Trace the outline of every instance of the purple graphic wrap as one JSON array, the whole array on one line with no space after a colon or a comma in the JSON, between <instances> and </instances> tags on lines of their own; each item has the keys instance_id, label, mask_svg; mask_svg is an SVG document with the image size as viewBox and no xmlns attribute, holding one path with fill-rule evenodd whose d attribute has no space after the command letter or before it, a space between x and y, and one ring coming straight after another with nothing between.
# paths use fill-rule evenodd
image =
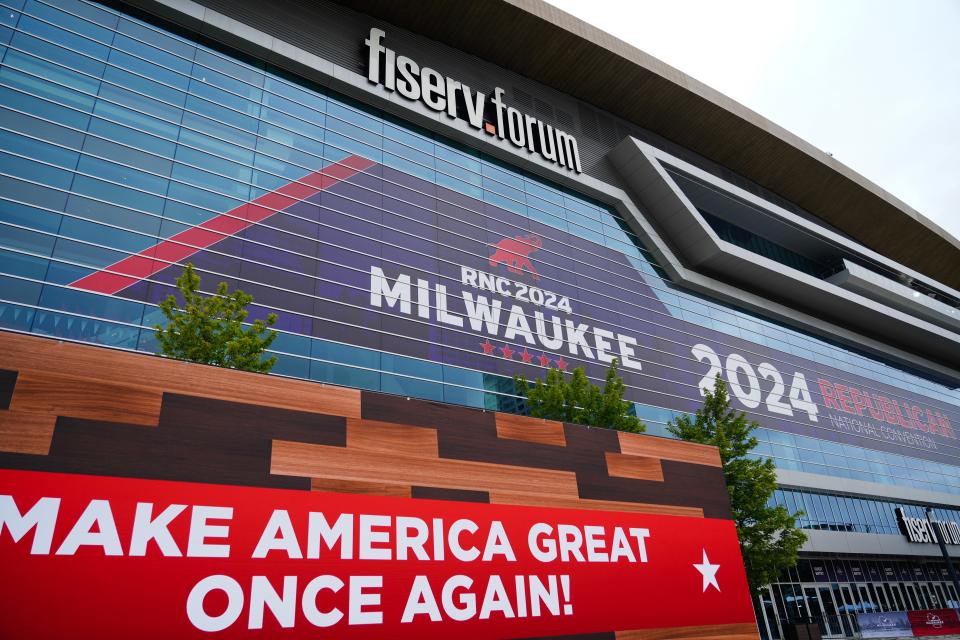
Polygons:
<instances>
[{"instance_id":1,"label":"purple graphic wrap","mask_svg":"<svg viewBox=\"0 0 960 640\"><path fill-rule=\"evenodd\" d=\"M274 310L280 314L278 329L503 376L542 377L545 367L585 367L589 376L602 380L611 357L619 357L628 400L675 410L693 411L701 405L703 387L711 387L718 372L729 384L733 406L773 429L956 464L960 453L953 428L957 407L680 319L662 301L662 296L623 253L389 167L376 165L190 258L197 268L252 293L257 303L253 318ZM128 297L155 303L168 294L180 269L176 265L157 274L160 284L141 282L123 292Z\"/></svg>"}]
</instances>

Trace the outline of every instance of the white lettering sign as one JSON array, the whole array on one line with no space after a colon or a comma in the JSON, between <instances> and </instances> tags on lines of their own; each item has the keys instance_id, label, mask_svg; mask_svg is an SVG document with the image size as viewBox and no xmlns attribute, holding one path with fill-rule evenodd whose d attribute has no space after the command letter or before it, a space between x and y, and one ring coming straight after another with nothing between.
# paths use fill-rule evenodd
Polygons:
<instances>
[{"instance_id":1,"label":"white lettering sign","mask_svg":"<svg viewBox=\"0 0 960 640\"><path fill-rule=\"evenodd\" d=\"M452 119L462 119L472 127L522 148L550 162L575 171L582 172L577 141L573 136L505 104L503 100L504 90L497 86L490 99L483 93L427 67L422 67L409 57L401 55L383 45L385 31L372 27L369 36L364 42L369 50L367 76L369 81L412 101L420 101L433 111L444 112Z\"/></svg>"}]
</instances>

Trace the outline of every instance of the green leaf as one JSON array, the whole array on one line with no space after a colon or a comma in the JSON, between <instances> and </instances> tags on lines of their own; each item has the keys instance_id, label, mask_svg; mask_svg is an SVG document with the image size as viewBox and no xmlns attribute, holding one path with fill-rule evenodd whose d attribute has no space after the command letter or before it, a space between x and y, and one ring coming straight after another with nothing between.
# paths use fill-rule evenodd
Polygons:
<instances>
[{"instance_id":1,"label":"green leaf","mask_svg":"<svg viewBox=\"0 0 960 640\"><path fill-rule=\"evenodd\" d=\"M270 313L265 321L258 320L249 325L243 326L249 313L246 307L253 302L253 297L239 289L230 292L226 282L220 282L213 296L205 296L199 293L200 277L195 273L193 265L188 263L176 281L176 286L182 300L182 305L175 295L170 295L158 305L166 320L166 325L154 325L160 353L167 357L249 371L268 372L276 362L276 357L262 359L263 354L277 337L277 332L269 329L277 322L277 314Z\"/></svg>"},{"instance_id":2,"label":"green leaf","mask_svg":"<svg viewBox=\"0 0 960 640\"><path fill-rule=\"evenodd\" d=\"M702 443L718 447L734 519L750 587L756 593L764 586L774 581L786 569L796 565L798 552L806 539L805 533L796 528L796 520L803 512L789 513L784 506L770 506L770 499L777 486L775 466L771 459L753 459L748 456L758 443L752 433L759 426L756 422L747 420L745 414L732 409L725 382L717 374L713 390L706 392L702 406L693 417L686 415L679 416L668 424L668 430L677 437L687 441Z\"/></svg>"},{"instance_id":3,"label":"green leaf","mask_svg":"<svg viewBox=\"0 0 960 640\"><path fill-rule=\"evenodd\" d=\"M590 382L583 367L573 369L569 381L558 368L547 369L545 380L537 379L532 387L525 378L518 376L514 378L517 394L524 398L530 415L535 417L639 433L645 432L646 427L632 412L633 404L623 400L625 385L617 372L618 362L614 359L607 372L605 384L602 390Z\"/></svg>"}]
</instances>

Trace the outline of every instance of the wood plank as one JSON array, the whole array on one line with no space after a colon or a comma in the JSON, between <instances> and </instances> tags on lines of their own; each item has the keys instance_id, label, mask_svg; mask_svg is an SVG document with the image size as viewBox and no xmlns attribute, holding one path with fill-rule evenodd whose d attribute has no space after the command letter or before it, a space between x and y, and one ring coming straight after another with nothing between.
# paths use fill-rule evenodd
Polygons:
<instances>
[{"instance_id":1,"label":"wood plank","mask_svg":"<svg viewBox=\"0 0 960 640\"><path fill-rule=\"evenodd\" d=\"M57 417L52 414L29 413L12 410L10 411L0 411L0 451L19 453L43 455L48 455Z\"/></svg>"},{"instance_id":2,"label":"wood plank","mask_svg":"<svg viewBox=\"0 0 960 640\"><path fill-rule=\"evenodd\" d=\"M670 628L648 629L617 631L616 636L617 640L665 640L684 639L749 640L757 640L759 636L756 623L745 623L679 627Z\"/></svg>"},{"instance_id":3,"label":"wood plank","mask_svg":"<svg viewBox=\"0 0 960 640\"><path fill-rule=\"evenodd\" d=\"M663 482L664 477L660 458L652 457L620 454L611 452L605 452L608 474L612 477L620 477Z\"/></svg>"},{"instance_id":4,"label":"wood plank","mask_svg":"<svg viewBox=\"0 0 960 640\"><path fill-rule=\"evenodd\" d=\"M273 474L409 485L429 486L439 488L493 491L522 492L534 487L545 494L577 498L576 474L570 472L440 458L418 457L284 441L273 440L271 470Z\"/></svg>"},{"instance_id":5,"label":"wood plank","mask_svg":"<svg viewBox=\"0 0 960 640\"><path fill-rule=\"evenodd\" d=\"M496 426L497 436L501 438L520 440L534 443L558 446L566 446L566 442L563 423L555 421L503 413L496 413Z\"/></svg>"},{"instance_id":6,"label":"wood plank","mask_svg":"<svg viewBox=\"0 0 960 640\"><path fill-rule=\"evenodd\" d=\"M405 425L369 420L347 419L346 434L348 448L372 452L400 454L399 455L439 457L438 451L437 430L430 428Z\"/></svg>"},{"instance_id":7,"label":"wood plank","mask_svg":"<svg viewBox=\"0 0 960 640\"><path fill-rule=\"evenodd\" d=\"M54 417L60 416L150 426L158 425L162 396L161 390L130 383L124 384L87 377L81 377L41 372L21 368L16 389L10 406L12 411L45 414Z\"/></svg>"},{"instance_id":8,"label":"wood plank","mask_svg":"<svg viewBox=\"0 0 960 640\"><path fill-rule=\"evenodd\" d=\"M0 369L0 409L4 410L8 409L15 387L18 374L17 371L13 371Z\"/></svg>"},{"instance_id":9,"label":"wood plank","mask_svg":"<svg viewBox=\"0 0 960 640\"><path fill-rule=\"evenodd\" d=\"M407 485L353 481L325 478L311 478L311 490L316 491L398 497L411 498L411 487Z\"/></svg>"},{"instance_id":10,"label":"wood plank","mask_svg":"<svg viewBox=\"0 0 960 640\"><path fill-rule=\"evenodd\" d=\"M220 399L351 418L360 418L360 390L327 385L323 383L305 381L205 366L209 371L191 371L191 378L196 381L199 377L201 384L194 387L182 389L182 393ZM189 367L202 367L186 363L175 363ZM166 387L173 383L165 382Z\"/></svg>"},{"instance_id":11,"label":"wood plank","mask_svg":"<svg viewBox=\"0 0 960 640\"><path fill-rule=\"evenodd\" d=\"M595 510L632 512L693 517L704 517L703 510L699 508L658 504L603 500L575 498L570 498L539 493L519 492L490 492L490 504L501 504Z\"/></svg>"},{"instance_id":12,"label":"wood plank","mask_svg":"<svg viewBox=\"0 0 960 640\"><path fill-rule=\"evenodd\" d=\"M680 441L672 439L618 431L621 453L631 455L647 456L684 462L720 467L721 463L718 448L709 445Z\"/></svg>"},{"instance_id":13,"label":"wood plank","mask_svg":"<svg viewBox=\"0 0 960 640\"><path fill-rule=\"evenodd\" d=\"M455 427L469 432L483 438L495 438L495 412L487 411L453 404L424 400L369 391L362 391L362 418L432 428Z\"/></svg>"},{"instance_id":14,"label":"wood plank","mask_svg":"<svg viewBox=\"0 0 960 640\"><path fill-rule=\"evenodd\" d=\"M449 489L433 487L414 486L412 489L412 498L451 501L481 503L489 503L489 496L488 492L482 491L458 489Z\"/></svg>"},{"instance_id":15,"label":"wood plank","mask_svg":"<svg viewBox=\"0 0 960 640\"><path fill-rule=\"evenodd\" d=\"M85 378L109 383L128 384L132 382L147 385L170 392L318 413L356 418L360 417L360 391L313 382L285 378L179 361L159 357L0 331L0 369L18 370L29 369L37 372L58 373L65 371L82 371Z\"/></svg>"}]
</instances>

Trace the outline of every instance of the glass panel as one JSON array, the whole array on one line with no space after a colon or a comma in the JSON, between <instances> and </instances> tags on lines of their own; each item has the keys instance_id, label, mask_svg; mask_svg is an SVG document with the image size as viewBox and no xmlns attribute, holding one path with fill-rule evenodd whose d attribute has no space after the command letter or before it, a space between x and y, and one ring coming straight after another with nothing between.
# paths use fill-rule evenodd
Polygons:
<instances>
[{"instance_id":1,"label":"glass panel","mask_svg":"<svg viewBox=\"0 0 960 640\"><path fill-rule=\"evenodd\" d=\"M933 584L933 592L936 597L936 605L939 609L946 606L946 600L945 594L943 590L942 585L938 584Z\"/></svg>"},{"instance_id":2,"label":"glass panel","mask_svg":"<svg viewBox=\"0 0 960 640\"><path fill-rule=\"evenodd\" d=\"M904 585L905 592L909 600L909 606L911 610L918 610L924 608L922 604L919 602L916 590L914 585L906 584L908 585Z\"/></svg>"},{"instance_id":3,"label":"glass panel","mask_svg":"<svg viewBox=\"0 0 960 640\"><path fill-rule=\"evenodd\" d=\"M833 601L832 588L824 586L818 588L820 602L825 618L826 627L825 632L830 636L842 635L843 631L836 607Z\"/></svg>"},{"instance_id":4,"label":"glass panel","mask_svg":"<svg viewBox=\"0 0 960 640\"><path fill-rule=\"evenodd\" d=\"M905 605L903 596L901 590L901 586L896 584L892 584L894 585L889 585L890 587L893 602L895 602L896 610L903 611L907 609L907 606Z\"/></svg>"},{"instance_id":5,"label":"glass panel","mask_svg":"<svg viewBox=\"0 0 960 640\"><path fill-rule=\"evenodd\" d=\"M945 587L948 597L948 602L947 606L953 608L960 608L960 598L958 598L958 594L956 589L952 583L946 583Z\"/></svg>"},{"instance_id":6,"label":"glass panel","mask_svg":"<svg viewBox=\"0 0 960 640\"><path fill-rule=\"evenodd\" d=\"M882 585L874 584L871 587L871 593L875 594L875 600L880 608L881 611L890 611L892 608L887 598L887 595Z\"/></svg>"},{"instance_id":7,"label":"glass panel","mask_svg":"<svg viewBox=\"0 0 960 640\"><path fill-rule=\"evenodd\" d=\"M856 590L859 594L863 611L866 613L876 612L877 607L866 585L859 585Z\"/></svg>"},{"instance_id":8,"label":"glass panel","mask_svg":"<svg viewBox=\"0 0 960 640\"><path fill-rule=\"evenodd\" d=\"M774 640L780 640L781 634L777 612L774 606L772 593L769 588L764 588L759 596L769 632L769 637Z\"/></svg>"},{"instance_id":9,"label":"glass panel","mask_svg":"<svg viewBox=\"0 0 960 640\"><path fill-rule=\"evenodd\" d=\"M841 587L837 584L833 584L832 587L833 594L844 636L852 636L854 631L855 622L852 620L856 610L852 607L848 587Z\"/></svg>"},{"instance_id":10,"label":"glass panel","mask_svg":"<svg viewBox=\"0 0 960 640\"><path fill-rule=\"evenodd\" d=\"M818 593L816 588L806 587L803 590L805 604L809 615L819 626L821 635L827 635L827 629L824 612L818 597Z\"/></svg>"}]
</instances>

